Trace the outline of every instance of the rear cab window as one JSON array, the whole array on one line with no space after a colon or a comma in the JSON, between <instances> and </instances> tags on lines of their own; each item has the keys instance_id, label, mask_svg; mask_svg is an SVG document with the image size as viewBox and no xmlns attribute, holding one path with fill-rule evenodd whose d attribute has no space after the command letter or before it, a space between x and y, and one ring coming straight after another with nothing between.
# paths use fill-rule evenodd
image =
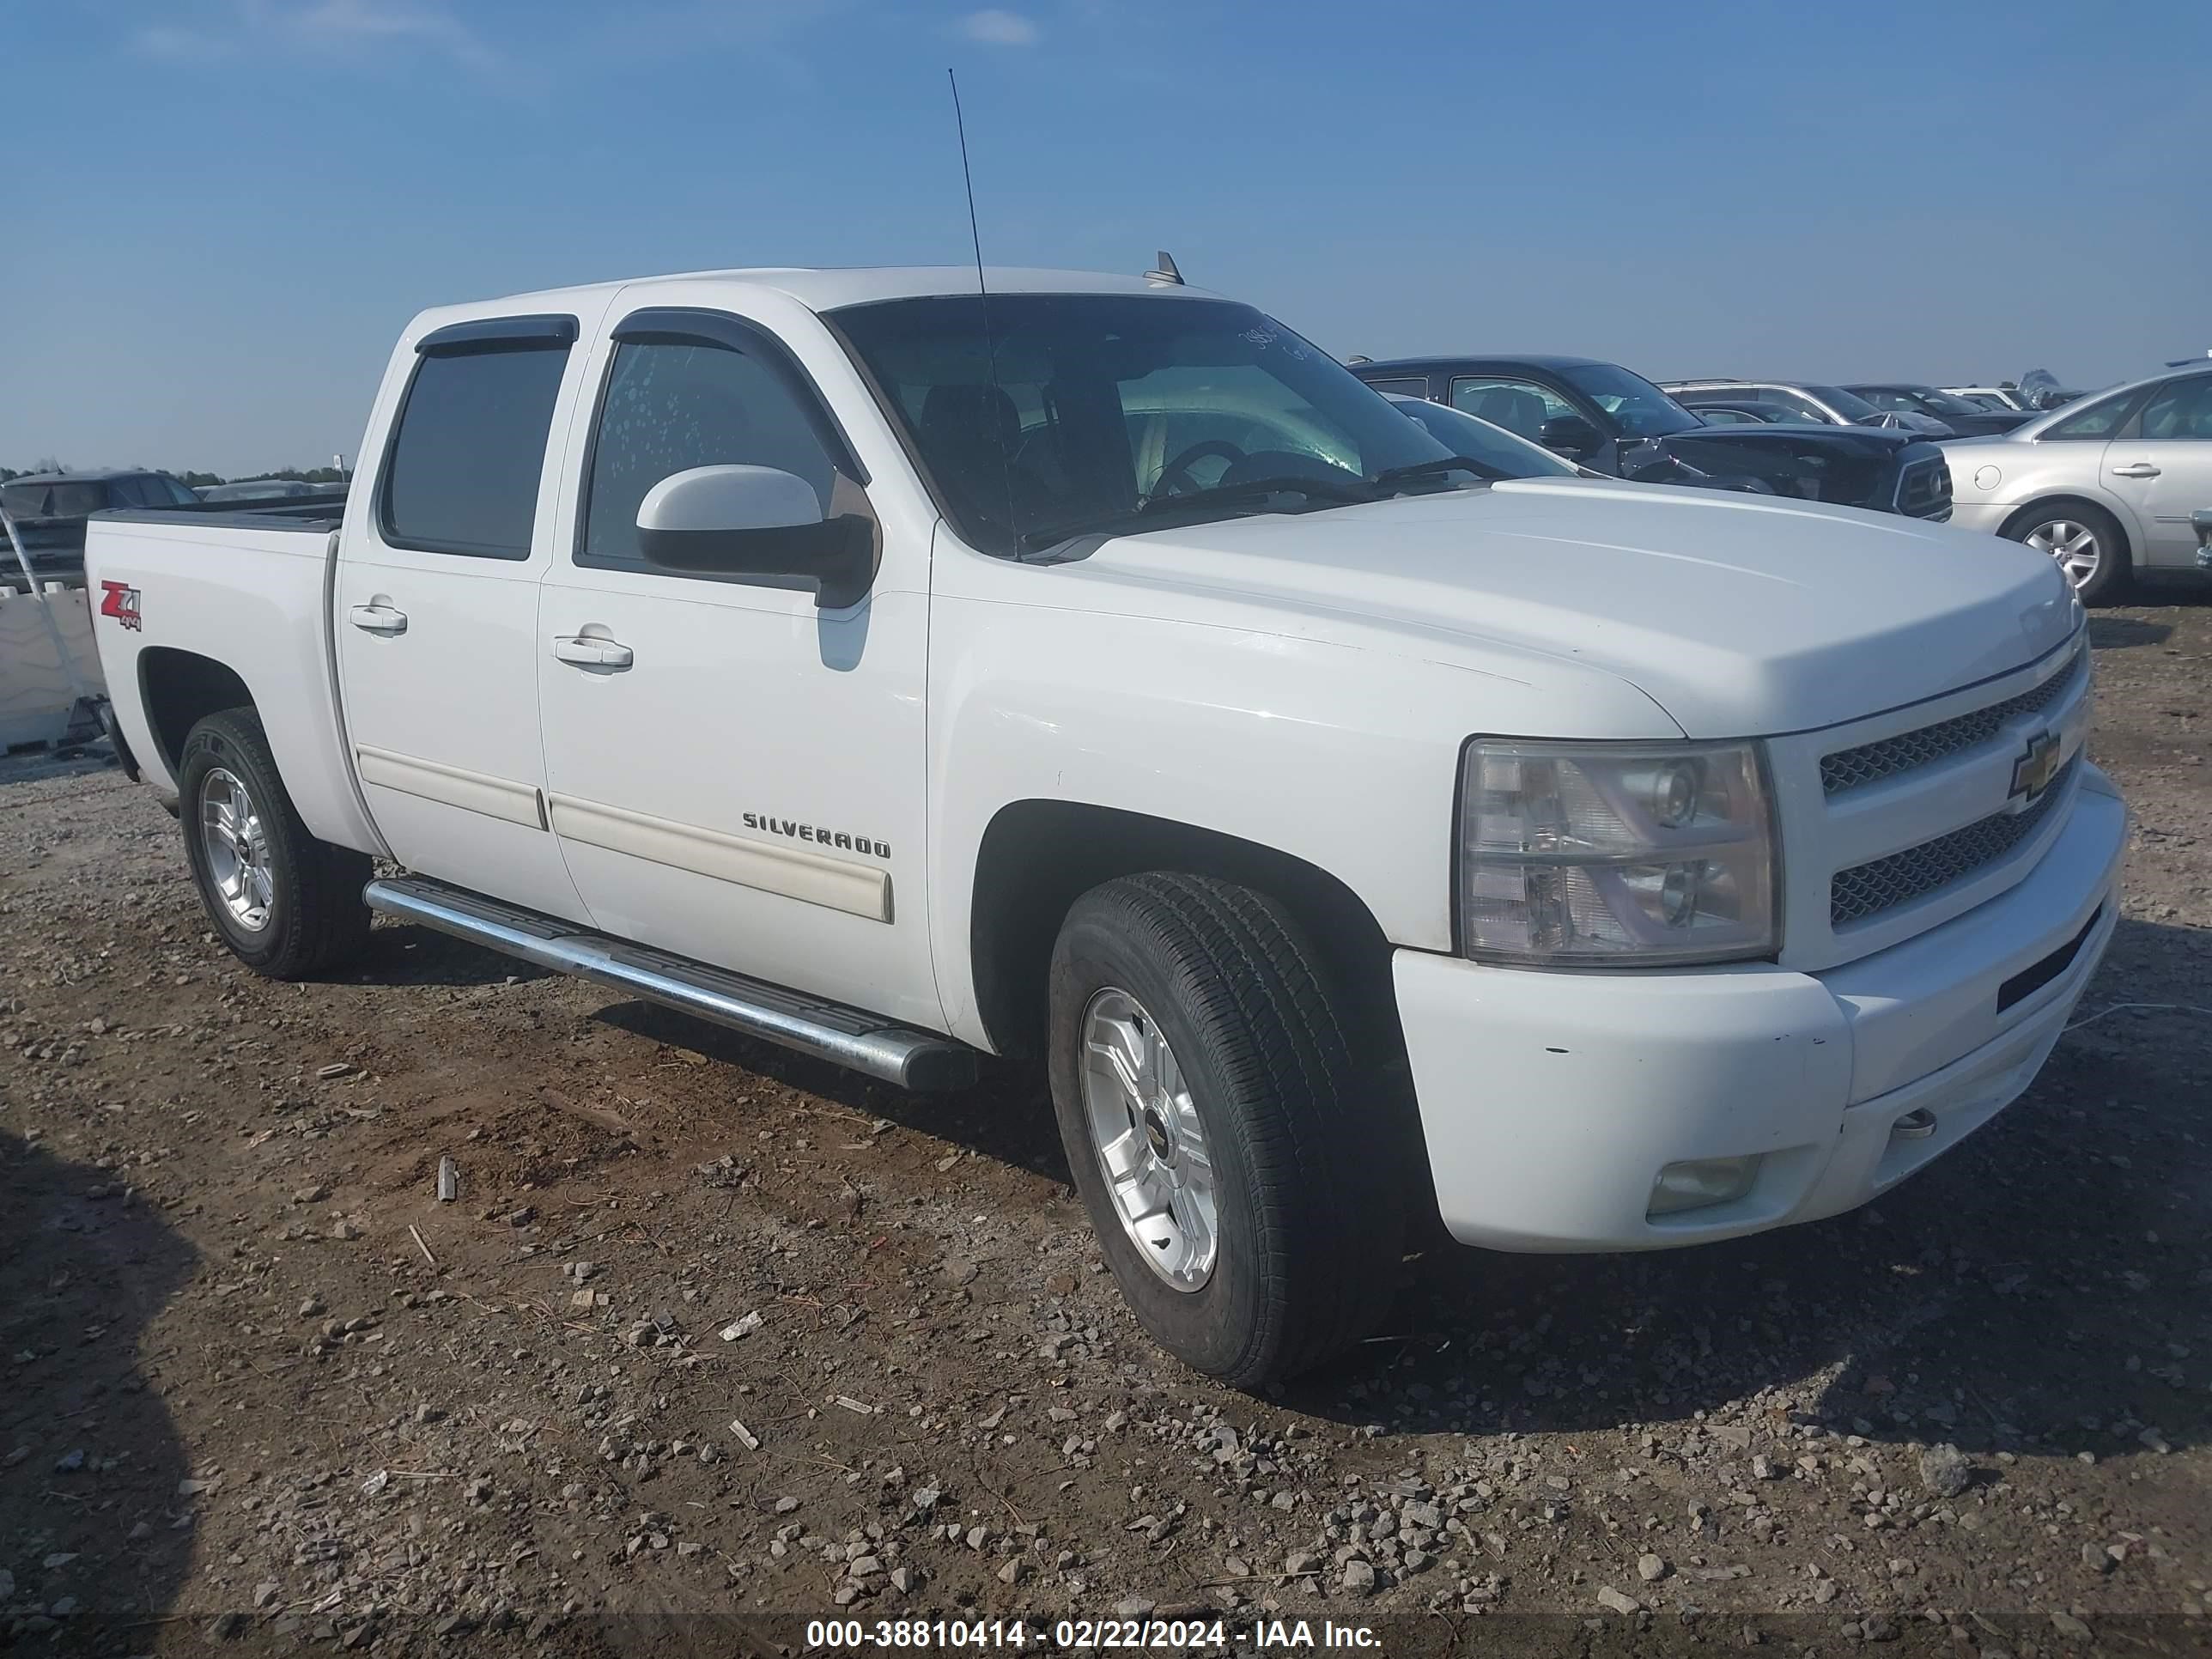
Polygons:
<instances>
[{"instance_id":1,"label":"rear cab window","mask_svg":"<svg viewBox=\"0 0 2212 1659\"><path fill-rule=\"evenodd\" d=\"M389 547L463 556L522 560L529 557L552 419L578 325L573 316L483 319L436 331L417 343L418 359L386 447L378 502L379 533Z\"/></svg>"}]
</instances>

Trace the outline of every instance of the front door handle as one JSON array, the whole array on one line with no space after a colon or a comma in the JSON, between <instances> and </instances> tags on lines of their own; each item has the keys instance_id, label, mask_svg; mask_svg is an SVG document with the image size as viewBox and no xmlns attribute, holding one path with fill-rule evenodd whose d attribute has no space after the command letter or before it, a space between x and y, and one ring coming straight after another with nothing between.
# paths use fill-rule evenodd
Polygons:
<instances>
[{"instance_id":1,"label":"front door handle","mask_svg":"<svg viewBox=\"0 0 2212 1659\"><path fill-rule=\"evenodd\" d=\"M557 659L578 665L621 670L631 667L635 655L629 646L602 637L575 635L555 637L553 653Z\"/></svg>"},{"instance_id":2,"label":"front door handle","mask_svg":"<svg viewBox=\"0 0 2212 1659\"><path fill-rule=\"evenodd\" d=\"M349 613L349 619L353 626L364 631L386 635L397 635L405 632L408 625L407 614L386 604L369 604L352 606Z\"/></svg>"},{"instance_id":3,"label":"front door handle","mask_svg":"<svg viewBox=\"0 0 2212 1659\"><path fill-rule=\"evenodd\" d=\"M2111 469L2114 477L2136 479L2146 479L2160 476L2162 469L2148 462L2136 462Z\"/></svg>"}]
</instances>

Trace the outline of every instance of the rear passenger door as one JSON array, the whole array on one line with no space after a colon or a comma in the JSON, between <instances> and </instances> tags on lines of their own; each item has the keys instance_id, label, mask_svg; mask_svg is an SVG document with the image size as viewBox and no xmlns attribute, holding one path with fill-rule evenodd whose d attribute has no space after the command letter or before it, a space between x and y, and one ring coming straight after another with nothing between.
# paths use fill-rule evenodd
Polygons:
<instances>
[{"instance_id":1,"label":"rear passenger door","mask_svg":"<svg viewBox=\"0 0 2212 1659\"><path fill-rule=\"evenodd\" d=\"M536 643L550 818L592 922L605 933L913 1023L941 1029L924 904L928 537L878 535L880 562L872 588L854 605L823 609L809 582L673 572L643 559L635 522L642 498L661 479L702 465L762 465L796 475L813 489L825 514L875 517L861 467L804 362L769 328L713 306L723 292L706 288L698 307L662 304L623 313L592 357L590 398L578 422L574 525L546 576ZM838 350L811 316L811 344Z\"/></svg>"},{"instance_id":2,"label":"rear passenger door","mask_svg":"<svg viewBox=\"0 0 2212 1659\"><path fill-rule=\"evenodd\" d=\"M394 854L410 869L572 921L584 916L546 816L537 701L538 590L550 556L553 467L546 462L556 418L580 373L578 317L562 315L483 319L439 330L417 341L414 360L382 396L396 406L383 453L353 489L337 574L334 625L348 737L372 817Z\"/></svg>"}]
</instances>

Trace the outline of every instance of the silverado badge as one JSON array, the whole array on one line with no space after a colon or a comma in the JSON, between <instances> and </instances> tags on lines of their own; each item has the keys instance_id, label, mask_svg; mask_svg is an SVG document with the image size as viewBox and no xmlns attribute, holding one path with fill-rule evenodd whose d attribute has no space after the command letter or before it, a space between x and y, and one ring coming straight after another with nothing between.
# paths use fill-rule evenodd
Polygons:
<instances>
[{"instance_id":1,"label":"silverado badge","mask_svg":"<svg viewBox=\"0 0 2212 1659\"><path fill-rule=\"evenodd\" d=\"M2009 797L2018 803L2014 810L2022 810L2036 802L2048 787L2060 769L2063 748L2057 734L2046 730L2033 734L2014 767Z\"/></svg>"}]
</instances>

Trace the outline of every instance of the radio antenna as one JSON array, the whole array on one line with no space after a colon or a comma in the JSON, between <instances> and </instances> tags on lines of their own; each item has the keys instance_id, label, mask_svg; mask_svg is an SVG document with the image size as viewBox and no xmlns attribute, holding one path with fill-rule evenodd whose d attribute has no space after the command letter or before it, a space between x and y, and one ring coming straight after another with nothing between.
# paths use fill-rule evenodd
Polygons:
<instances>
[{"instance_id":1,"label":"radio antenna","mask_svg":"<svg viewBox=\"0 0 2212 1659\"><path fill-rule=\"evenodd\" d=\"M948 66L947 74L955 107L956 123L978 283L978 292L987 354L987 370L992 404L987 414L988 433L1000 456L1009 532L1014 540L1013 553L1018 558L1022 551L1011 479L1011 462L1002 433L998 430L997 412L1004 396L996 367L995 347L965 133L963 118L955 72Z\"/></svg>"}]
</instances>

